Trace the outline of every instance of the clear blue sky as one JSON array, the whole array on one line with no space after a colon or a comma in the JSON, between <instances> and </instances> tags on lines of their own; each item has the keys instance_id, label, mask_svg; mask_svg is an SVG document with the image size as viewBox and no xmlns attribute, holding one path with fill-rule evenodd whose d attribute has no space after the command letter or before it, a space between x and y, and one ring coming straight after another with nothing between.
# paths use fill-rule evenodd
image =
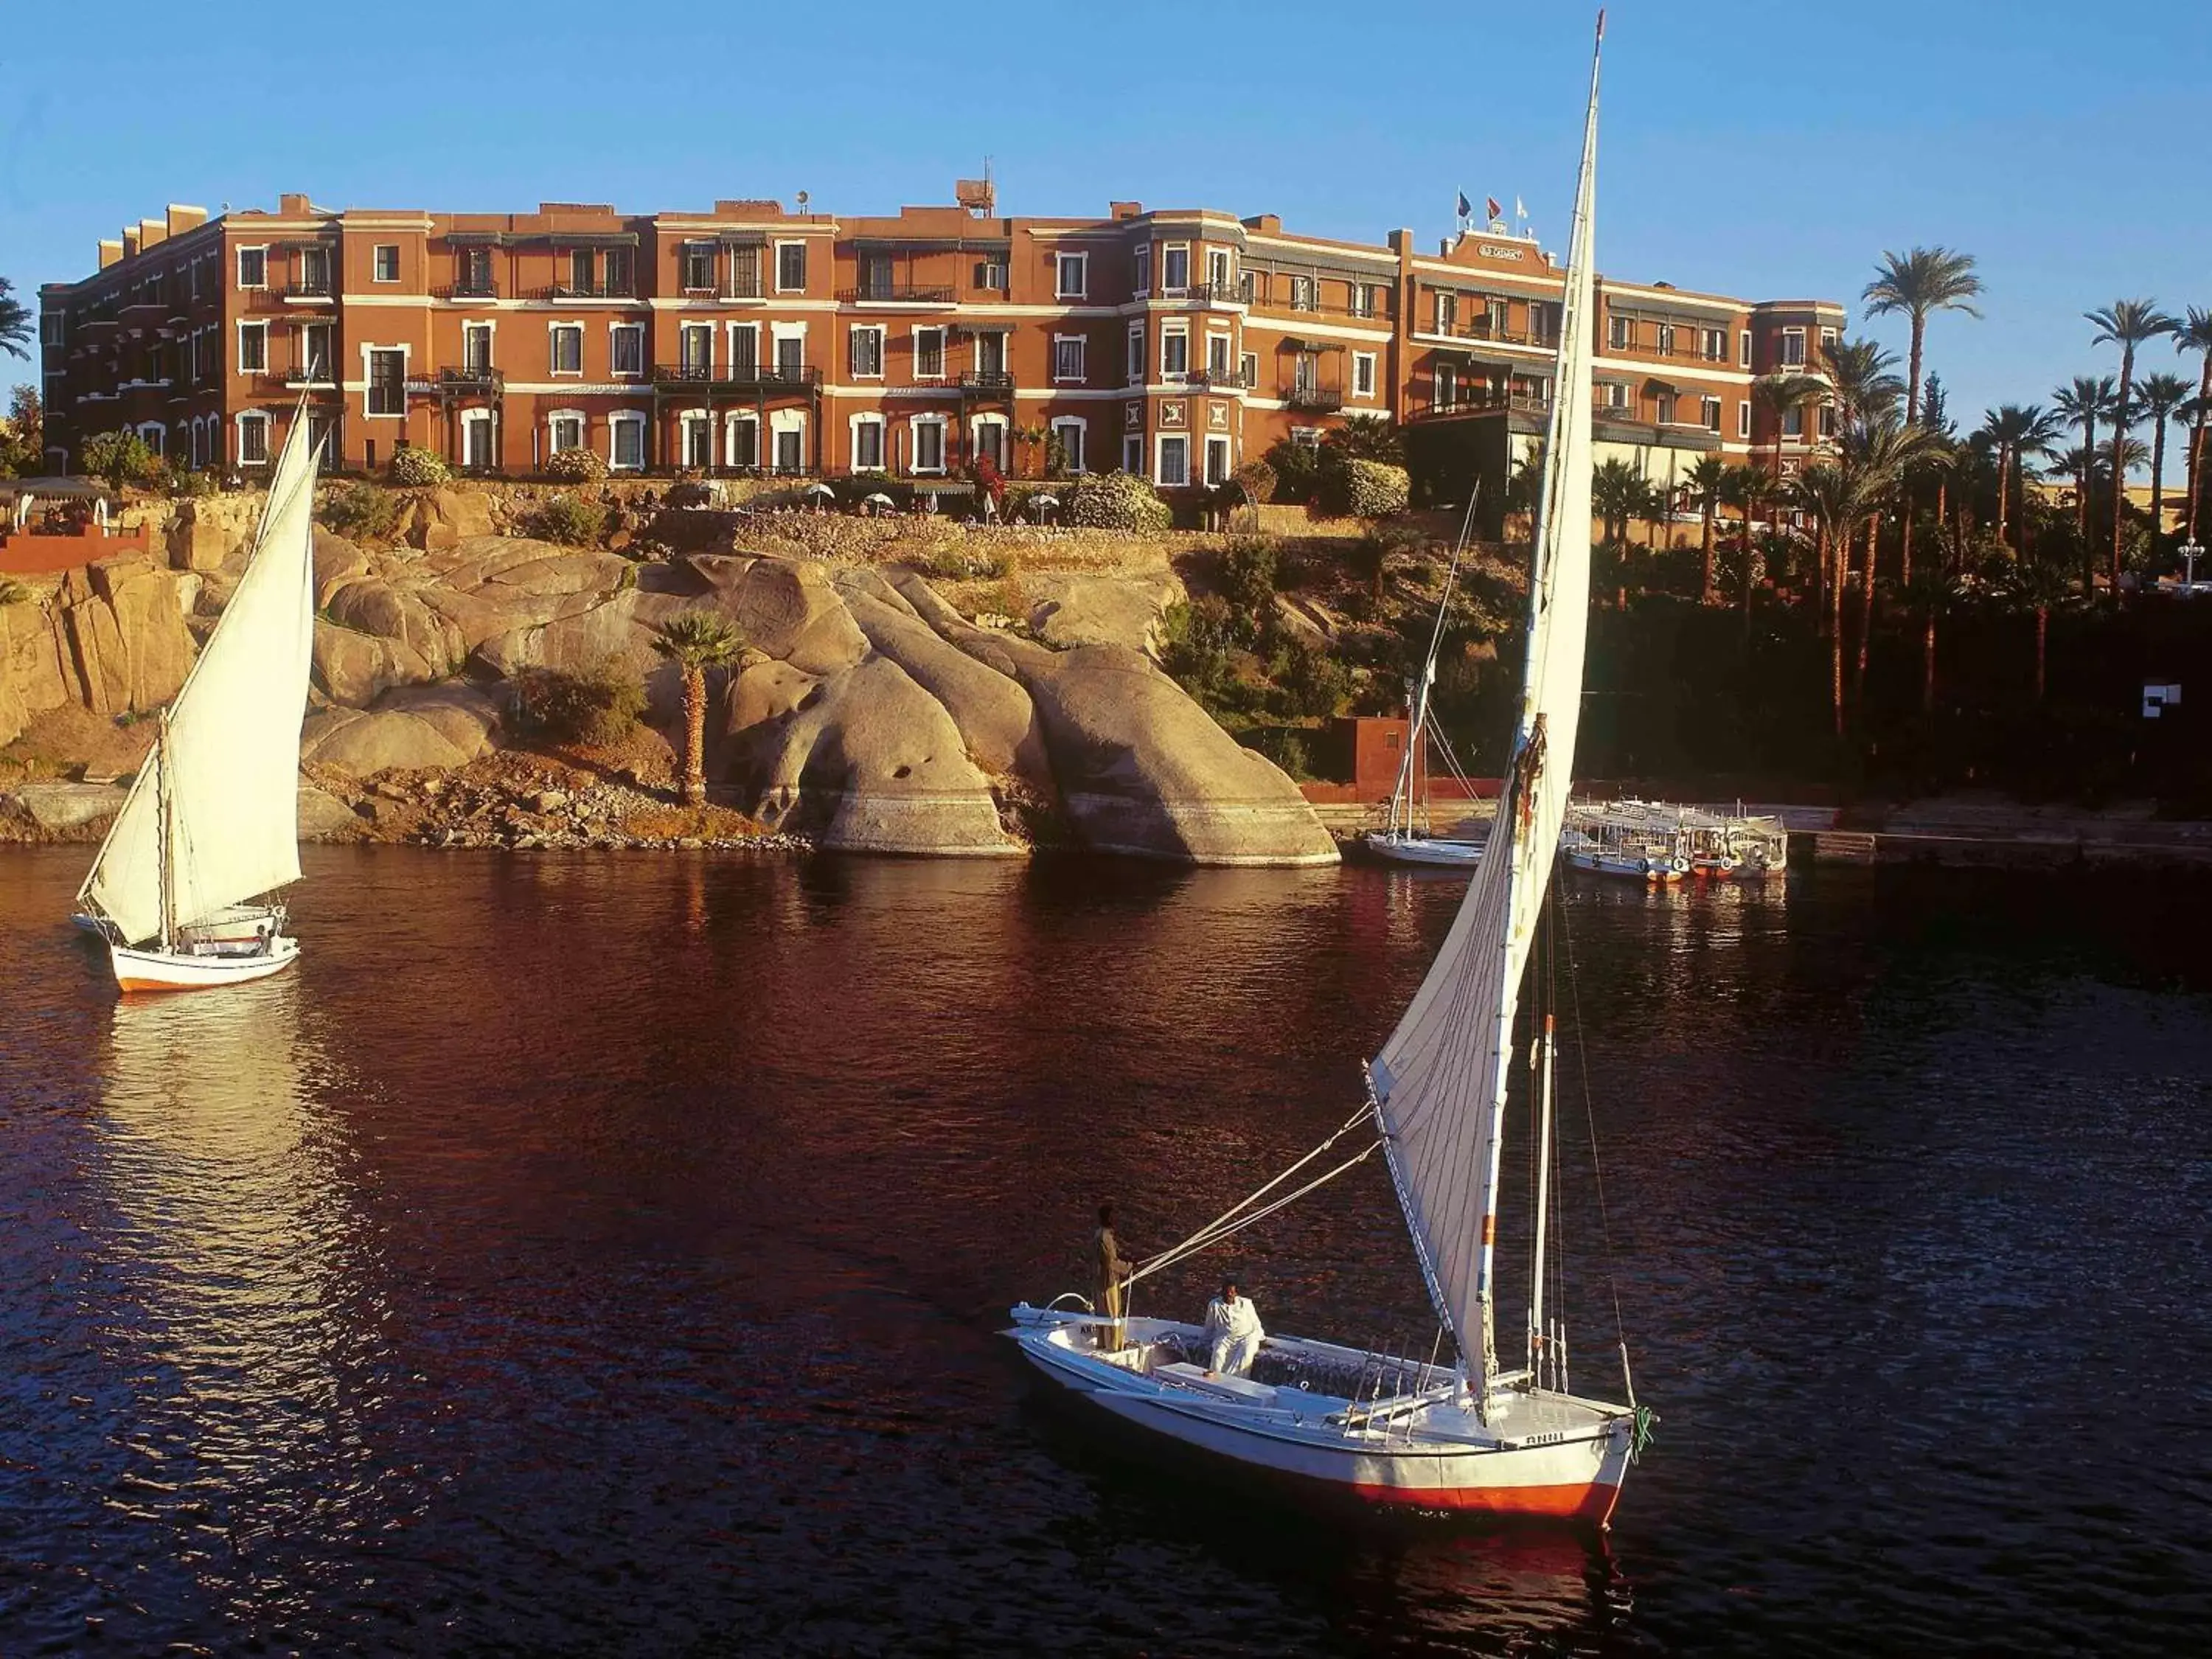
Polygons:
<instances>
[{"instance_id":1,"label":"clear blue sky","mask_svg":"<svg viewBox=\"0 0 2212 1659\"><path fill-rule=\"evenodd\" d=\"M1524 198L1548 246L1563 244L1590 17L1577 4L1160 4L949 10L855 0L784 8L461 7L442 0L274 10L213 0L190 19L173 4L114 0L101 7L15 6L0 57L0 270L23 291L89 270L95 240L168 201L273 206L281 190L307 191L321 204L505 211L549 199L606 200L637 211L808 190L817 210L867 214L937 201L991 155L1008 213L1101 212L1110 198L1279 214L1297 230L1368 240L1407 225L1426 241L1450 229L1454 192ZM1618 275L1758 297L1826 295L1853 303L1882 249L1940 242L1978 253L1990 289L1985 321L1939 320L1930 352L1967 424L1990 403L2044 398L2065 376L2116 369L2079 314L2121 296L2212 307L2212 185L2192 156L2212 116L2212 0L1869 0L1815 9L1758 0L1617 0L1611 9L1601 168L1600 264Z\"/></svg>"}]
</instances>

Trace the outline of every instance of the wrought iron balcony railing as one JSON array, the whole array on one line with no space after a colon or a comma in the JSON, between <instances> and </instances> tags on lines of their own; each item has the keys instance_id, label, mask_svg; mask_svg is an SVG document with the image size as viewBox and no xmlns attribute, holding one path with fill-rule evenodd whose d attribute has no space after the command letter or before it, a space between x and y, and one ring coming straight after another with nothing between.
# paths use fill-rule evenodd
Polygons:
<instances>
[{"instance_id":1,"label":"wrought iron balcony railing","mask_svg":"<svg viewBox=\"0 0 2212 1659\"><path fill-rule=\"evenodd\" d=\"M603 283L590 285L556 284L536 291L536 297L541 300L561 301L583 300L625 300L635 298L635 283L629 282Z\"/></svg>"},{"instance_id":2,"label":"wrought iron balcony railing","mask_svg":"<svg viewBox=\"0 0 2212 1659\"><path fill-rule=\"evenodd\" d=\"M1249 389L1249 383L1243 369L1216 367L1202 367L1191 371L1187 377L1187 384L1218 390L1241 391Z\"/></svg>"},{"instance_id":3,"label":"wrought iron balcony railing","mask_svg":"<svg viewBox=\"0 0 2212 1659\"><path fill-rule=\"evenodd\" d=\"M498 286L495 279L465 279L434 290L434 296L444 300L463 300L492 298L498 297Z\"/></svg>"},{"instance_id":4,"label":"wrought iron balcony railing","mask_svg":"<svg viewBox=\"0 0 2212 1659\"><path fill-rule=\"evenodd\" d=\"M328 278L295 281L287 283L283 291L287 300L327 299L332 297L332 285Z\"/></svg>"},{"instance_id":5,"label":"wrought iron balcony railing","mask_svg":"<svg viewBox=\"0 0 2212 1659\"><path fill-rule=\"evenodd\" d=\"M1011 374L1001 371L968 371L960 374L958 383L962 391L1011 396L1014 383Z\"/></svg>"},{"instance_id":6,"label":"wrought iron balcony railing","mask_svg":"<svg viewBox=\"0 0 2212 1659\"><path fill-rule=\"evenodd\" d=\"M1340 410L1346 404L1346 393L1340 388L1293 387L1285 394L1284 401L1291 409L1312 412L1333 412Z\"/></svg>"},{"instance_id":7,"label":"wrought iron balcony railing","mask_svg":"<svg viewBox=\"0 0 2212 1659\"><path fill-rule=\"evenodd\" d=\"M665 385L766 390L818 388L821 377L818 368L741 364L720 368L699 364L660 364L653 366L653 380Z\"/></svg>"},{"instance_id":8,"label":"wrought iron balcony railing","mask_svg":"<svg viewBox=\"0 0 2212 1659\"><path fill-rule=\"evenodd\" d=\"M923 285L907 283L874 283L840 291L840 303L890 303L926 305L949 305L954 301L955 291L951 286Z\"/></svg>"}]
</instances>

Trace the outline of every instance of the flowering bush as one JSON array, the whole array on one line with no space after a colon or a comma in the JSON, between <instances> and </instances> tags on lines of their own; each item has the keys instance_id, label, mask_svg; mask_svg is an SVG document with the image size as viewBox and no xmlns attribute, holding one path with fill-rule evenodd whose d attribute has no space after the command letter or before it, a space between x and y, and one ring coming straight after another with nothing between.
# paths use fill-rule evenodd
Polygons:
<instances>
[{"instance_id":1,"label":"flowering bush","mask_svg":"<svg viewBox=\"0 0 2212 1659\"><path fill-rule=\"evenodd\" d=\"M1134 532L1166 531L1172 523L1172 511L1146 479L1119 471L1109 474L1085 476L1072 492L1069 517L1079 526Z\"/></svg>"},{"instance_id":2,"label":"flowering bush","mask_svg":"<svg viewBox=\"0 0 2212 1659\"><path fill-rule=\"evenodd\" d=\"M407 487L428 487L446 483L451 480L451 471L445 460L434 451L411 446L394 452L389 468L389 477L394 484Z\"/></svg>"},{"instance_id":3,"label":"flowering bush","mask_svg":"<svg viewBox=\"0 0 2212 1659\"><path fill-rule=\"evenodd\" d=\"M586 447L578 447L559 451L546 459L542 469L546 477L568 483L599 482L608 477L609 467L606 459L596 451Z\"/></svg>"},{"instance_id":4,"label":"flowering bush","mask_svg":"<svg viewBox=\"0 0 2212 1659\"><path fill-rule=\"evenodd\" d=\"M1344 504L1351 514L1362 517L1382 517L1405 512L1410 499L1408 473L1404 467L1371 460L1352 459L1344 463Z\"/></svg>"}]
</instances>

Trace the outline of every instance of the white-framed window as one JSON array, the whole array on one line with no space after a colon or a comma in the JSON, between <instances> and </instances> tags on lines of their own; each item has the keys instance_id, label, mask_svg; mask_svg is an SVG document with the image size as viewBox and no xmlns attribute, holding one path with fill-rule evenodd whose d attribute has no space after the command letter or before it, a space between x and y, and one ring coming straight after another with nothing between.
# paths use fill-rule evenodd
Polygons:
<instances>
[{"instance_id":1,"label":"white-framed window","mask_svg":"<svg viewBox=\"0 0 2212 1659\"><path fill-rule=\"evenodd\" d=\"M364 410L368 416L399 416L404 413L406 352L404 348L371 348L364 351L367 380Z\"/></svg>"},{"instance_id":2,"label":"white-framed window","mask_svg":"<svg viewBox=\"0 0 2212 1659\"><path fill-rule=\"evenodd\" d=\"M1049 432L1057 441L1067 471L1073 475L1086 471L1086 456L1085 450L1087 423L1081 416L1058 416L1050 421Z\"/></svg>"},{"instance_id":3,"label":"white-framed window","mask_svg":"<svg viewBox=\"0 0 2212 1659\"><path fill-rule=\"evenodd\" d=\"M1002 259L989 259L979 263L975 268L975 286L980 289L1003 293L1008 286L1008 263Z\"/></svg>"},{"instance_id":4,"label":"white-framed window","mask_svg":"<svg viewBox=\"0 0 2212 1659\"><path fill-rule=\"evenodd\" d=\"M1824 440L1832 440L1837 434L1837 411L1834 404L1823 403L1820 407L1818 419L1818 430L1820 437Z\"/></svg>"},{"instance_id":5,"label":"white-framed window","mask_svg":"<svg viewBox=\"0 0 2212 1659\"><path fill-rule=\"evenodd\" d=\"M1725 360L1727 347L1726 331L1721 329L1709 328L1702 331L1702 355L1707 361L1719 362Z\"/></svg>"},{"instance_id":6,"label":"white-framed window","mask_svg":"<svg viewBox=\"0 0 2212 1659\"><path fill-rule=\"evenodd\" d=\"M1708 396L1704 398L1701 404L1702 421L1706 429L1717 434L1722 428L1722 401L1718 398Z\"/></svg>"},{"instance_id":7,"label":"white-framed window","mask_svg":"<svg viewBox=\"0 0 2212 1659\"><path fill-rule=\"evenodd\" d=\"M196 416L190 423L190 449L191 465L195 471L206 465L206 428L203 419Z\"/></svg>"},{"instance_id":8,"label":"white-framed window","mask_svg":"<svg viewBox=\"0 0 2212 1659\"><path fill-rule=\"evenodd\" d=\"M1455 332L1457 322L1458 296L1455 291L1438 290L1434 293L1435 332L1447 336Z\"/></svg>"},{"instance_id":9,"label":"white-framed window","mask_svg":"<svg viewBox=\"0 0 2212 1659\"><path fill-rule=\"evenodd\" d=\"M1212 435L1206 440L1205 482L1207 485L1217 487L1227 483L1231 474L1231 442L1226 436Z\"/></svg>"},{"instance_id":10,"label":"white-framed window","mask_svg":"<svg viewBox=\"0 0 2212 1659\"><path fill-rule=\"evenodd\" d=\"M914 378L918 380L944 379L945 374L945 330L940 326L916 328L914 331Z\"/></svg>"},{"instance_id":11,"label":"white-framed window","mask_svg":"<svg viewBox=\"0 0 2212 1659\"><path fill-rule=\"evenodd\" d=\"M1006 333L994 330L987 330L975 333L973 350L974 368L980 375L1000 377L1007 375Z\"/></svg>"},{"instance_id":12,"label":"white-framed window","mask_svg":"<svg viewBox=\"0 0 2212 1659\"><path fill-rule=\"evenodd\" d=\"M48 311L41 313L40 323L40 343L43 347L54 348L62 346L65 342L65 314L58 311Z\"/></svg>"},{"instance_id":13,"label":"white-framed window","mask_svg":"<svg viewBox=\"0 0 2212 1659\"><path fill-rule=\"evenodd\" d=\"M799 475L806 470L805 455L805 436L803 425L783 422L774 427L772 434L774 468L778 474L787 476Z\"/></svg>"},{"instance_id":14,"label":"white-framed window","mask_svg":"<svg viewBox=\"0 0 2212 1659\"><path fill-rule=\"evenodd\" d=\"M777 291L786 293L804 292L806 287L806 244L802 240L783 240L775 245Z\"/></svg>"},{"instance_id":15,"label":"white-framed window","mask_svg":"<svg viewBox=\"0 0 2212 1659\"><path fill-rule=\"evenodd\" d=\"M1824 326L1820 329L1820 337L1824 359L1838 345L1840 337L1839 331L1834 327Z\"/></svg>"},{"instance_id":16,"label":"white-framed window","mask_svg":"<svg viewBox=\"0 0 2212 1659\"><path fill-rule=\"evenodd\" d=\"M1188 483L1188 438L1183 434L1162 434L1158 438L1156 482L1160 487L1182 487Z\"/></svg>"},{"instance_id":17,"label":"white-framed window","mask_svg":"<svg viewBox=\"0 0 2212 1659\"><path fill-rule=\"evenodd\" d=\"M1232 337L1226 330L1209 331L1206 337L1206 366L1210 376L1226 379L1234 359Z\"/></svg>"},{"instance_id":18,"label":"white-framed window","mask_svg":"<svg viewBox=\"0 0 2212 1659\"><path fill-rule=\"evenodd\" d=\"M1188 374L1189 362L1189 336L1187 324L1170 323L1162 325L1160 364L1163 379L1170 382L1179 381Z\"/></svg>"},{"instance_id":19,"label":"white-framed window","mask_svg":"<svg viewBox=\"0 0 2212 1659\"><path fill-rule=\"evenodd\" d=\"M1081 384L1085 378L1086 336L1079 335L1057 335L1054 336L1054 380L1059 383Z\"/></svg>"},{"instance_id":20,"label":"white-framed window","mask_svg":"<svg viewBox=\"0 0 2212 1659\"><path fill-rule=\"evenodd\" d=\"M633 411L617 411L609 419L609 461L611 469L617 471L640 471L645 466L645 439L647 420L643 413Z\"/></svg>"},{"instance_id":21,"label":"white-framed window","mask_svg":"<svg viewBox=\"0 0 2212 1659\"><path fill-rule=\"evenodd\" d=\"M1610 349L1620 350L1633 349L1635 343L1635 325L1632 319L1620 315L1611 315L1608 319L1608 346Z\"/></svg>"},{"instance_id":22,"label":"white-framed window","mask_svg":"<svg viewBox=\"0 0 2212 1659\"><path fill-rule=\"evenodd\" d=\"M1376 355L1370 352L1360 352L1352 355L1352 390L1355 397L1371 400L1376 395Z\"/></svg>"},{"instance_id":23,"label":"white-framed window","mask_svg":"<svg viewBox=\"0 0 2212 1659\"><path fill-rule=\"evenodd\" d=\"M1189 285L1190 247L1188 244L1168 244L1162 250L1163 290L1166 295L1179 296L1187 293Z\"/></svg>"},{"instance_id":24,"label":"white-framed window","mask_svg":"<svg viewBox=\"0 0 2212 1659\"><path fill-rule=\"evenodd\" d=\"M319 384L328 383L332 380L335 362L331 325L327 322L306 325L300 331L297 362L307 380Z\"/></svg>"},{"instance_id":25,"label":"white-framed window","mask_svg":"<svg viewBox=\"0 0 2212 1659\"><path fill-rule=\"evenodd\" d=\"M465 470L488 472L496 466L495 426L493 412L489 410L468 410L460 416L461 445L461 464Z\"/></svg>"},{"instance_id":26,"label":"white-framed window","mask_svg":"<svg viewBox=\"0 0 2212 1659\"><path fill-rule=\"evenodd\" d=\"M1656 325L1657 351L1663 356L1673 356L1675 350L1676 330L1674 324L1662 323Z\"/></svg>"},{"instance_id":27,"label":"white-framed window","mask_svg":"<svg viewBox=\"0 0 2212 1659\"><path fill-rule=\"evenodd\" d=\"M556 376L580 376L583 371L583 328L578 324L554 324L550 326L550 371Z\"/></svg>"},{"instance_id":28,"label":"white-framed window","mask_svg":"<svg viewBox=\"0 0 2212 1659\"><path fill-rule=\"evenodd\" d=\"M264 373L268 367L267 324L263 321L242 321L238 324L238 372L242 374Z\"/></svg>"},{"instance_id":29,"label":"white-framed window","mask_svg":"<svg viewBox=\"0 0 2212 1659\"><path fill-rule=\"evenodd\" d=\"M755 322L729 324L727 339L727 361L732 379L746 379L757 373L761 361L759 348L759 325Z\"/></svg>"},{"instance_id":30,"label":"white-framed window","mask_svg":"<svg viewBox=\"0 0 2212 1659\"><path fill-rule=\"evenodd\" d=\"M611 374L617 378L642 376L644 370L644 325L631 322L610 325L610 367Z\"/></svg>"},{"instance_id":31,"label":"white-framed window","mask_svg":"<svg viewBox=\"0 0 2212 1659\"><path fill-rule=\"evenodd\" d=\"M1088 253L1063 252L1055 255L1055 295L1061 299L1080 299L1087 297Z\"/></svg>"},{"instance_id":32,"label":"white-framed window","mask_svg":"<svg viewBox=\"0 0 2212 1659\"><path fill-rule=\"evenodd\" d=\"M1804 413L1802 405L1791 405L1784 410L1782 416L1782 434L1784 438L1801 439L1804 433Z\"/></svg>"},{"instance_id":33,"label":"white-framed window","mask_svg":"<svg viewBox=\"0 0 2212 1659\"><path fill-rule=\"evenodd\" d=\"M269 418L264 411L245 411L236 416L237 461L241 465L265 465L269 459Z\"/></svg>"},{"instance_id":34,"label":"white-framed window","mask_svg":"<svg viewBox=\"0 0 2212 1659\"><path fill-rule=\"evenodd\" d=\"M1737 434L1740 441L1748 441L1752 434L1752 404L1747 400L1738 404Z\"/></svg>"},{"instance_id":35,"label":"white-framed window","mask_svg":"<svg viewBox=\"0 0 2212 1659\"><path fill-rule=\"evenodd\" d=\"M155 458L159 459L166 455L166 429L160 422L142 423L137 428L138 436Z\"/></svg>"},{"instance_id":36,"label":"white-framed window","mask_svg":"<svg viewBox=\"0 0 2212 1659\"><path fill-rule=\"evenodd\" d=\"M1434 405L1437 409L1448 410L1456 407L1458 390L1458 372L1456 365L1444 361L1436 364L1433 370Z\"/></svg>"},{"instance_id":37,"label":"white-framed window","mask_svg":"<svg viewBox=\"0 0 2212 1659\"><path fill-rule=\"evenodd\" d=\"M851 466L857 471L879 471L884 466L884 427L881 415L869 414L853 416L851 423Z\"/></svg>"},{"instance_id":38,"label":"white-framed window","mask_svg":"<svg viewBox=\"0 0 2212 1659\"><path fill-rule=\"evenodd\" d=\"M1751 330L1746 328L1739 331L1740 367L1747 371L1753 365L1753 335Z\"/></svg>"},{"instance_id":39,"label":"white-framed window","mask_svg":"<svg viewBox=\"0 0 2212 1659\"><path fill-rule=\"evenodd\" d=\"M714 427L711 417L703 410L684 412L679 418L679 433L681 465L689 469L707 469L715 465Z\"/></svg>"},{"instance_id":40,"label":"white-framed window","mask_svg":"<svg viewBox=\"0 0 2212 1659\"><path fill-rule=\"evenodd\" d=\"M1121 470L1134 475L1141 476L1144 471L1143 454L1143 438L1141 434L1125 434L1122 445Z\"/></svg>"},{"instance_id":41,"label":"white-framed window","mask_svg":"<svg viewBox=\"0 0 2212 1659\"><path fill-rule=\"evenodd\" d=\"M686 378L704 379L712 374L714 328L710 323L685 323L679 327L679 369Z\"/></svg>"},{"instance_id":42,"label":"white-framed window","mask_svg":"<svg viewBox=\"0 0 2212 1659\"><path fill-rule=\"evenodd\" d=\"M236 285L240 289L262 289L267 286L267 248L264 246L240 246L236 251Z\"/></svg>"},{"instance_id":43,"label":"white-framed window","mask_svg":"<svg viewBox=\"0 0 2212 1659\"><path fill-rule=\"evenodd\" d=\"M723 454L725 465L734 469L755 469L760 465L759 423L757 414L750 411L737 411L726 415L724 421Z\"/></svg>"},{"instance_id":44,"label":"white-framed window","mask_svg":"<svg viewBox=\"0 0 2212 1659\"><path fill-rule=\"evenodd\" d=\"M678 257L680 285L689 293L711 292L714 287L715 246L713 243L688 242L679 246Z\"/></svg>"},{"instance_id":45,"label":"white-framed window","mask_svg":"<svg viewBox=\"0 0 2212 1659\"><path fill-rule=\"evenodd\" d=\"M557 410L548 416L548 453L558 454L566 451L583 448L586 444L586 418L580 412Z\"/></svg>"},{"instance_id":46,"label":"white-framed window","mask_svg":"<svg viewBox=\"0 0 2212 1659\"><path fill-rule=\"evenodd\" d=\"M1144 381L1145 343L1145 326L1141 321L1132 321L1127 327L1125 381L1132 385L1140 384Z\"/></svg>"},{"instance_id":47,"label":"white-framed window","mask_svg":"<svg viewBox=\"0 0 2212 1659\"><path fill-rule=\"evenodd\" d=\"M1137 246L1133 253L1133 293L1134 297L1146 297L1151 290L1152 248L1149 242Z\"/></svg>"},{"instance_id":48,"label":"white-framed window","mask_svg":"<svg viewBox=\"0 0 2212 1659\"><path fill-rule=\"evenodd\" d=\"M1291 309L1297 311L1311 311L1316 308L1316 284L1313 276L1304 275L1292 275L1289 280L1289 304Z\"/></svg>"},{"instance_id":49,"label":"white-framed window","mask_svg":"<svg viewBox=\"0 0 2212 1659\"><path fill-rule=\"evenodd\" d=\"M1254 353L1247 352L1240 355L1239 365L1243 384L1248 389L1256 390L1258 386L1258 356Z\"/></svg>"},{"instance_id":50,"label":"white-framed window","mask_svg":"<svg viewBox=\"0 0 2212 1659\"><path fill-rule=\"evenodd\" d=\"M1791 327L1782 330L1780 362L1784 368L1802 368L1806 362L1806 334L1803 327Z\"/></svg>"},{"instance_id":51,"label":"white-framed window","mask_svg":"<svg viewBox=\"0 0 2212 1659\"><path fill-rule=\"evenodd\" d=\"M852 376L860 379L882 379L884 375L884 328L880 325L860 325L850 329L849 345Z\"/></svg>"},{"instance_id":52,"label":"white-framed window","mask_svg":"<svg viewBox=\"0 0 2212 1659\"><path fill-rule=\"evenodd\" d=\"M494 325L488 323L467 323L463 325L464 365L469 372L482 373L489 370L494 365Z\"/></svg>"},{"instance_id":53,"label":"white-framed window","mask_svg":"<svg viewBox=\"0 0 2212 1659\"><path fill-rule=\"evenodd\" d=\"M1002 475L1009 470L1011 463L1007 438L1008 424L1005 416L994 414L975 416L970 423L970 461L988 459Z\"/></svg>"},{"instance_id":54,"label":"white-framed window","mask_svg":"<svg viewBox=\"0 0 2212 1659\"><path fill-rule=\"evenodd\" d=\"M374 245L372 252L372 280L379 283L397 283L400 279L400 248L397 244Z\"/></svg>"},{"instance_id":55,"label":"white-framed window","mask_svg":"<svg viewBox=\"0 0 2212 1659\"><path fill-rule=\"evenodd\" d=\"M1602 407L1610 411L1625 411L1629 406L1629 389L1626 385L1615 381L1607 383L1601 388L1601 400Z\"/></svg>"},{"instance_id":56,"label":"white-framed window","mask_svg":"<svg viewBox=\"0 0 2212 1659\"><path fill-rule=\"evenodd\" d=\"M1670 425L1675 423L1677 412L1677 394L1670 390L1658 392L1656 400L1657 424Z\"/></svg>"},{"instance_id":57,"label":"white-framed window","mask_svg":"<svg viewBox=\"0 0 2212 1659\"><path fill-rule=\"evenodd\" d=\"M793 380L798 379L805 366L805 346L806 325L803 323L777 323L772 325L773 343L775 355L775 366L780 376Z\"/></svg>"},{"instance_id":58,"label":"white-framed window","mask_svg":"<svg viewBox=\"0 0 2212 1659\"><path fill-rule=\"evenodd\" d=\"M942 473L945 469L945 440L946 419L942 414L915 416L911 422L913 449L913 470L918 473Z\"/></svg>"}]
</instances>

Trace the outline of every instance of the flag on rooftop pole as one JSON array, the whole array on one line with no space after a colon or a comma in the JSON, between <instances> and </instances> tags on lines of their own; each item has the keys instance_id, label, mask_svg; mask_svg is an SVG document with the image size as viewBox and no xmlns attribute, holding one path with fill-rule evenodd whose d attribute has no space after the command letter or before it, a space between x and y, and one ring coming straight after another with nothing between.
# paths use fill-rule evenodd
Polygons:
<instances>
[{"instance_id":1,"label":"flag on rooftop pole","mask_svg":"<svg viewBox=\"0 0 2212 1659\"><path fill-rule=\"evenodd\" d=\"M1468 221L1473 216L1473 205L1462 189L1458 191L1456 200L1456 213L1462 229L1465 228Z\"/></svg>"},{"instance_id":2,"label":"flag on rooftop pole","mask_svg":"<svg viewBox=\"0 0 2212 1659\"><path fill-rule=\"evenodd\" d=\"M1499 219L1503 212L1502 204L1493 197L1486 198L1487 216L1492 222Z\"/></svg>"}]
</instances>

